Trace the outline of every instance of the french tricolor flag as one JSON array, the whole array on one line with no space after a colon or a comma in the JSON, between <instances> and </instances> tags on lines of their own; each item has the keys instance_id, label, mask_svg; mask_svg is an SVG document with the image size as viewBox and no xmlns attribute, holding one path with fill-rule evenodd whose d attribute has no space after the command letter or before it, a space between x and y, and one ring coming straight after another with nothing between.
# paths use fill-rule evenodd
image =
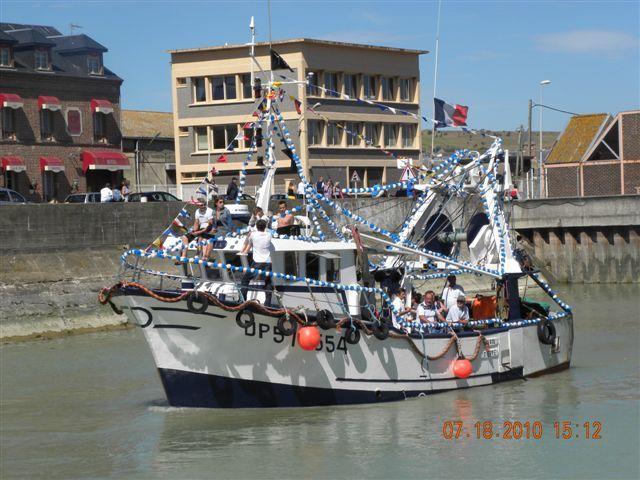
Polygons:
<instances>
[{"instance_id":1,"label":"french tricolor flag","mask_svg":"<svg viewBox=\"0 0 640 480\"><path fill-rule=\"evenodd\" d=\"M435 108L435 114L436 128L441 128L449 126L457 127L460 126L467 126L466 122L468 111L468 107L466 106L456 104L452 105L447 103L440 99L434 98Z\"/></svg>"}]
</instances>

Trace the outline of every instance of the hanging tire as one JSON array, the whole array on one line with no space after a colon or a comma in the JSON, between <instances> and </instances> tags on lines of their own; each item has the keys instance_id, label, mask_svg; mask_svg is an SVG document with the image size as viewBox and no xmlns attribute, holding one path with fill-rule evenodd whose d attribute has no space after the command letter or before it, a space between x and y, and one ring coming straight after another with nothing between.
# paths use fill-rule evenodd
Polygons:
<instances>
[{"instance_id":1,"label":"hanging tire","mask_svg":"<svg viewBox=\"0 0 640 480\"><path fill-rule=\"evenodd\" d=\"M374 326L373 330L373 334L377 339L381 340L385 340L388 338L389 334L389 328L387 324L385 323L381 323L378 325Z\"/></svg>"},{"instance_id":2,"label":"hanging tire","mask_svg":"<svg viewBox=\"0 0 640 480\"><path fill-rule=\"evenodd\" d=\"M357 344L360 340L361 334L360 335L360 330L356 328L347 328L346 332L345 333L345 338L346 342L353 345Z\"/></svg>"},{"instance_id":3,"label":"hanging tire","mask_svg":"<svg viewBox=\"0 0 640 480\"><path fill-rule=\"evenodd\" d=\"M247 310L240 310L236 316L236 322L239 327L245 329L254 325L255 323L255 319L254 315L251 311Z\"/></svg>"},{"instance_id":4,"label":"hanging tire","mask_svg":"<svg viewBox=\"0 0 640 480\"><path fill-rule=\"evenodd\" d=\"M545 319L544 319L539 322L537 329L537 332L539 340L542 344L549 345L553 345L556 337L556 330L555 325L551 322Z\"/></svg>"},{"instance_id":5,"label":"hanging tire","mask_svg":"<svg viewBox=\"0 0 640 480\"><path fill-rule=\"evenodd\" d=\"M317 313L317 320L318 326L324 330L328 330L333 328L337 325L333 316L333 313L328 310L322 310Z\"/></svg>"},{"instance_id":6,"label":"hanging tire","mask_svg":"<svg viewBox=\"0 0 640 480\"><path fill-rule=\"evenodd\" d=\"M277 327L281 333L285 336L290 336L295 333L297 327L297 323L295 319L291 317L287 318L287 316L283 316L278 319Z\"/></svg>"},{"instance_id":7,"label":"hanging tire","mask_svg":"<svg viewBox=\"0 0 640 480\"><path fill-rule=\"evenodd\" d=\"M187 308L191 313L200 314L204 313L208 307L208 300L204 293L200 292L193 292L187 296Z\"/></svg>"}]
</instances>

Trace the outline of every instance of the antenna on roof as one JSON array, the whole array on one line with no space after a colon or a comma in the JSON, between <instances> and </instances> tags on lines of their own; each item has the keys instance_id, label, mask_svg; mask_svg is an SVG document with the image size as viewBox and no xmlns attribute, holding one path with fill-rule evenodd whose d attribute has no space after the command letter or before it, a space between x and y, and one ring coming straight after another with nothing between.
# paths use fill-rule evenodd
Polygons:
<instances>
[{"instance_id":1,"label":"antenna on roof","mask_svg":"<svg viewBox=\"0 0 640 480\"><path fill-rule=\"evenodd\" d=\"M69 25L70 36L74 34L74 29L80 29L84 28L80 25L72 22Z\"/></svg>"}]
</instances>

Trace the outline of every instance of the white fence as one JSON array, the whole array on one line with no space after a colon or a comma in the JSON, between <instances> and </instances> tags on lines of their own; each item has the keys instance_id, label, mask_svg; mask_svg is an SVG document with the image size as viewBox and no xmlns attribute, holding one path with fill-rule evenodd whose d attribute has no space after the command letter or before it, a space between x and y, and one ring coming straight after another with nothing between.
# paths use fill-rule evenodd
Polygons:
<instances>
[{"instance_id":1,"label":"white fence","mask_svg":"<svg viewBox=\"0 0 640 480\"><path fill-rule=\"evenodd\" d=\"M171 193L176 196L181 197L178 193L178 186L176 185L141 184L131 189L135 192L159 191Z\"/></svg>"}]
</instances>

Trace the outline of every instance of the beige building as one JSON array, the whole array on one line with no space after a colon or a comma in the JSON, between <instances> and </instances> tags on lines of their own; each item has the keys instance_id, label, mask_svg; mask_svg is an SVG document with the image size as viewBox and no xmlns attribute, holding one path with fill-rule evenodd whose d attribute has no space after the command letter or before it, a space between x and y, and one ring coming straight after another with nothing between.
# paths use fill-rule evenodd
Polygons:
<instances>
[{"instance_id":1,"label":"beige building","mask_svg":"<svg viewBox=\"0 0 640 480\"><path fill-rule=\"evenodd\" d=\"M293 70L279 70L274 73L276 80L292 79L302 83L309 77L311 85L283 84L285 95L276 103L286 122L308 177L315 181L321 176L345 184L357 173L361 186L397 180L401 174L395 157L410 157L417 161L421 151L419 55L427 53L423 51L307 39L273 41L273 47ZM226 155L226 162L218 164L217 159L251 117L255 104L250 77L251 64L248 46L244 45L221 46L171 51L174 130L176 141L176 176L183 198L188 198L205 174L209 160L221 172L217 185L224 185L239 172L249 152L249 140L235 141L233 152ZM290 180L298 181L290 158L280 151L284 148L276 138L276 154L278 169L275 186L280 192ZM264 149L263 145L246 166L248 193L252 193L251 186L260 184ZM262 69L268 70L270 65L269 44L256 44L256 58ZM394 113L361 100L383 103L388 106L411 114ZM269 72L256 72L263 86L269 79ZM300 115L290 97L300 100L302 106Z\"/></svg>"}]
</instances>

